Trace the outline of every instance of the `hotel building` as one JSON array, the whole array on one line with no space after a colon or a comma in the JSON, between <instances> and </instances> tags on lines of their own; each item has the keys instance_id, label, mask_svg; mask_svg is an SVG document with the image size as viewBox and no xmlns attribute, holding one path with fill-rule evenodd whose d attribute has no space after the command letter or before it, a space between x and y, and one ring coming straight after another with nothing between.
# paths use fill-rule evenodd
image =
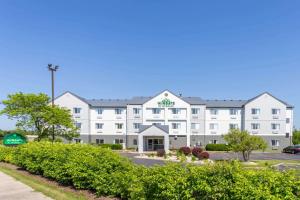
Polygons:
<instances>
[{"instance_id":1,"label":"hotel building","mask_svg":"<svg viewBox=\"0 0 300 200\"><path fill-rule=\"evenodd\" d=\"M55 99L55 104L70 109L77 126L80 132L80 137L73 140L77 142L86 143L107 143L111 144L116 143L120 143L129 148L138 148L139 152L148 151L153 151L162 148L166 150L179 148L183 146L203 146L209 143L225 143L223 135L227 134L230 129L237 128L243 130L247 130L250 134L261 136L268 144L271 149L281 149L290 145L293 127L293 106L290 105L266 92L248 100L204 100L198 97L184 97L180 95L176 95L166 90L152 97L134 97L130 99L86 99L74 94L70 92L66 92Z\"/></svg>"}]
</instances>

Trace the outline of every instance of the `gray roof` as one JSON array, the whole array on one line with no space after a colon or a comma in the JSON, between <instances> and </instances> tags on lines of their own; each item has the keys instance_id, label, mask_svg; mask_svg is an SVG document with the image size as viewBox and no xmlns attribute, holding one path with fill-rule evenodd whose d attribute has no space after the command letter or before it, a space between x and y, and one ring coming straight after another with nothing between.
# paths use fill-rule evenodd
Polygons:
<instances>
[{"instance_id":1,"label":"gray roof","mask_svg":"<svg viewBox=\"0 0 300 200\"><path fill-rule=\"evenodd\" d=\"M140 133L153 126L157 127L158 128L167 133L169 133L169 127L168 125L164 125L155 124L151 125L140 125L139 131Z\"/></svg>"},{"instance_id":2,"label":"gray roof","mask_svg":"<svg viewBox=\"0 0 300 200\"><path fill-rule=\"evenodd\" d=\"M211 108L241 108L246 102L247 104L247 100L207 100L205 101L206 107Z\"/></svg>"},{"instance_id":3,"label":"gray roof","mask_svg":"<svg viewBox=\"0 0 300 200\"><path fill-rule=\"evenodd\" d=\"M206 107L211 108L241 108L241 107L257 98L266 93L273 97L284 104L289 108L293 108L293 106L275 97L269 93L265 92L255 97L248 100L204 100L199 97L186 97L176 96L184 101L192 105L206 105ZM154 97L134 97L130 99L86 99L79 96L73 93L68 91L70 93L88 104L95 107L125 107L128 105L141 105L153 98ZM67 92L66 92L61 95L55 98L57 98L61 96Z\"/></svg>"}]
</instances>

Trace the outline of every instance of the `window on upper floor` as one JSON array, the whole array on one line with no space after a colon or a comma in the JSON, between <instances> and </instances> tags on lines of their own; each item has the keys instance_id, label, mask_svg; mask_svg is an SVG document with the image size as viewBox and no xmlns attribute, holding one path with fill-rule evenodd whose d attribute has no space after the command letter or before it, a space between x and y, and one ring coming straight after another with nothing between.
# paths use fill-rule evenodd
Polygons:
<instances>
[{"instance_id":1,"label":"window on upper floor","mask_svg":"<svg viewBox=\"0 0 300 200\"><path fill-rule=\"evenodd\" d=\"M231 109L229 110L230 114L231 115L237 115L238 113L237 109Z\"/></svg>"},{"instance_id":2,"label":"window on upper floor","mask_svg":"<svg viewBox=\"0 0 300 200\"><path fill-rule=\"evenodd\" d=\"M103 123L95 123L95 128L98 129L103 129Z\"/></svg>"},{"instance_id":3,"label":"window on upper floor","mask_svg":"<svg viewBox=\"0 0 300 200\"><path fill-rule=\"evenodd\" d=\"M122 144L123 143L123 139L115 139L114 142L116 144Z\"/></svg>"},{"instance_id":4,"label":"window on upper floor","mask_svg":"<svg viewBox=\"0 0 300 200\"><path fill-rule=\"evenodd\" d=\"M259 115L260 113L260 109L258 108L252 108L251 110L251 114L254 115Z\"/></svg>"},{"instance_id":5,"label":"window on upper floor","mask_svg":"<svg viewBox=\"0 0 300 200\"><path fill-rule=\"evenodd\" d=\"M215 130L218 129L218 124L216 123L210 123L209 126L210 131L211 130Z\"/></svg>"},{"instance_id":6,"label":"window on upper floor","mask_svg":"<svg viewBox=\"0 0 300 200\"><path fill-rule=\"evenodd\" d=\"M218 110L216 109L210 109L210 114L213 115L217 115L218 114Z\"/></svg>"},{"instance_id":7,"label":"window on upper floor","mask_svg":"<svg viewBox=\"0 0 300 200\"><path fill-rule=\"evenodd\" d=\"M96 144L104 144L104 139L96 139Z\"/></svg>"},{"instance_id":8,"label":"window on upper floor","mask_svg":"<svg viewBox=\"0 0 300 200\"><path fill-rule=\"evenodd\" d=\"M80 122L75 122L75 124L76 128L81 129L82 125Z\"/></svg>"},{"instance_id":9,"label":"window on upper floor","mask_svg":"<svg viewBox=\"0 0 300 200\"><path fill-rule=\"evenodd\" d=\"M116 108L115 110L115 114L118 115L122 114L122 109L120 108Z\"/></svg>"},{"instance_id":10,"label":"window on upper floor","mask_svg":"<svg viewBox=\"0 0 300 200\"><path fill-rule=\"evenodd\" d=\"M271 139L271 143L272 147L276 147L280 146L279 140L277 140L273 139L272 141Z\"/></svg>"},{"instance_id":11,"label":"window on upper floor","mask_svg":"<svg viewBox=\"0 0 300 200\"><path fill-rule=\"evenodd\" d=\"M98 115L102 115L103 113L103 109L101 108L97 108L97 113Z\"/></svg>"},{"instance_id":12,"label":"window on upper floor","mask_svg":"<svg viewBox=\"0 0 300 200\"><path fill-rule=\"evenodd\" d=\"M116 128L117 129L123 129L123 123L117 123L115 124Z\"/></svg>"},{"instance_id":13,"label":"window on upper floor","mask_svg":"<svg viewBox=\"0 0 300 200\"><path fill-rule=\"evenodd\" d=\"M196 129L200 129L200 123L191 123L191 129L198 130Z\"/></svg>"},{"instance_id":14,"label":"window on upper floor","mask_svg":"<svg viewBox=\"0 0 300 200\"><path fill-rule=\"evenodd\" d=\"M290 118L286 118L286 123L289 124L290 122Z\"/></svg>"},{"instance_id":15,"label":"window on upper floor","mask_svg":"<svg viewBox=\"0 0 300 200\"><path fill-rule=\"evenodd\" d=\"M172 129L180 129L181 125L180 123L172 123Z\"/></svg>"},{"instance_id":16,"label":"window on upper floor","mask_svg":"<svg viewBox=\"0 0 300 200\"><path fill-rule=\"evenodd\" d=\"M141 109L139 108L133 108L133 114L138 115L140 114Z\"/></svg>"},{"instance_id":17,"label":"window on upper floor","mask_svg":"<svg viewBox=\"0 0 300 200\"><path fill-rule=\"evenodd\" d=\"M252 131L253 130L257 130L260 129L260 124L258 123L252 123L251 126Z\"/></svg>"},{"instance_id":18,"label":"window on upper floor","mask_svg":"<svg viewBox=\"0 0 300 200\"><path fill-rule=\"evenodd\" d=\"M280 113L280 109L274 108L272 110L272 115L279 115Z\"/></svg>"},{"instance_id":19,"label":"window on upper floor","mask_svg":"<svg viewBox=\"0 0 300 200\"><path fill-rule=\"evenodd\" d=\"M191 111L193 115L196 115L200 113L200 108L192 108Z\"/></svg>"},{"instance_id":20,"label":"window on upper floor","mask_svg":"<svg viewBox=\"0 0 300 200\"><path fill-rule=\"evenodd\" d=\"M181 113L181 109L179 108L171 108L172 114L180 114Z\"/></svg>"},{"instance_id":21,"label":"window on upper floor","mask_svg":"<svg viewBox=\"0 0 300 200\"><path fill-rule=\"evenodd\" d=\"M238 124L234 124L233 123L229 124L229 129L238 129Z\"/></svg>"},{"instance_id":22,"label":"window on upper floor","mask_svg":"<svg viewBox=\"0 0 300 200\"><path fill-rule=\"evenodd\" d=\"M161 109L159 108L152 108L152 114L160 114L161 113Z\"/></svg>"},{"instance_id":23,"label":"window on upper floor","mask_svg":"<svg viewBox=\"0 0 300 200\"><path fill-rule=\"evenodd\" d=\"M271 125L271 129L274 130L279 130L280 128L280 124L276 123L272 123Z\"/></svg>"},{"instance_id":24,"label":"window on upper floor","mask_svg":"<svg viewBox=\"0 0 300 200\"><path fill-rule=\"evenodd\" d=\"M139 129L141 125L141 123L133 123L134 130L135 129Z\"/></svg>"},{"instance_id":25,"label":"window on upper floor","mask_svg":"<svg viewBox=\"0 0 300 200\"><path fill-rule=\"evenodd\" d=\"M73 109L73 113L76 114L80 114L81 110L82 109L78 107L74 107Z\"/></svg>"}]
</instances>

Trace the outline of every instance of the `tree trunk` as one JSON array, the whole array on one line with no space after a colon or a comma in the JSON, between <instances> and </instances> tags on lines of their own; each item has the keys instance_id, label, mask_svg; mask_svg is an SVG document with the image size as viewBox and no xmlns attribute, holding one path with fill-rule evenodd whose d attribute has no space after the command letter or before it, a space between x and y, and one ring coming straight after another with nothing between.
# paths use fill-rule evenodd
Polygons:
<instances>
[{"instance_id":1,"label":"tree trunk","mask_svg":"<svg viewBox=\"0 0 300 200\"><path fill-rule=\"evenodd\" d=\"M246 161L248 161L250 157L250 153L246 151L244 151L242 152L244 161L248 162Z\"/></svg>"}]
</instances>

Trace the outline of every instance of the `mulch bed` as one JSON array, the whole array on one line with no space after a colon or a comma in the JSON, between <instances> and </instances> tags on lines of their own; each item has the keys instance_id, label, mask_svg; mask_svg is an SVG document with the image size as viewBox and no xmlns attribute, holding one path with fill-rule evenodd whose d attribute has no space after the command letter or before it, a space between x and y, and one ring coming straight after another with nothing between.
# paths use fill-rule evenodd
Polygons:
<instances>
[{"instance_id":1,"label":"mulch bed","mask_svg":"<svg viewBox=\"0 0 300 200\"><path fill-rule=\"evenodd\" d=\"M64 191L72 192L72 193L84 196L86 199L93 200L120 200L119 198L107 197L97 197L94 192L87 190L78 190L71 186L68 186L62 185L55 181L44 177L40 175L33 174L19 167L8 163L0 162L0 166L14 170L18 171L17 172L26 176L30 176L32 178L40 181L44 183L49 185L58 187L62 189Z\"/></svg>"}]
</instances>

